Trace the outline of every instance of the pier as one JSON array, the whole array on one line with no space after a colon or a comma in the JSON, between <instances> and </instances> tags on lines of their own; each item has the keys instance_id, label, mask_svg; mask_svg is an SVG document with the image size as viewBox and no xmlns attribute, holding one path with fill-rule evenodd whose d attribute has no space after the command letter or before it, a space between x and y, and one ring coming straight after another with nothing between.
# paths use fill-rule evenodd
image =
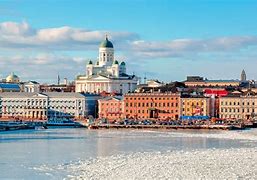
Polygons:
<instances>
[{"instance_id":1,"label":"pier","mask_svg":"<svg viewBox=\"0 0 257 180\"><path fill-rule=\"evenodd\" d=\"M125 125L107 124L102 124L100 125L91 125L87 127L90 129L176 129L174 130L183 129L198 129L215 130L241 130L245 129L245 126L243 125Z\"/></svg>"}]
</instances>

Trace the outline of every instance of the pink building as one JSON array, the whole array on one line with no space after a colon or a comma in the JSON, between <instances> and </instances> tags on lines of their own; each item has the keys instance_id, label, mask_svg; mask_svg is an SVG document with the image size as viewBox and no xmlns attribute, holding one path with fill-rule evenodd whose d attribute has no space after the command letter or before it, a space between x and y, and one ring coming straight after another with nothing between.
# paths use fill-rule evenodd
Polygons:
<instances>
[{"instance_id":1,"label":"pink building","mask_svg":"<svg viewBox=\"0 0 257 180\"><path fill-rule=\"evenodd\" d=\"M120 120L124 118L123 116L124 112L124 108L123 97L119 96L111 96L109 97L108 97L101 99L98 100L98 105L99 117L100 119L104 118L110 120L108 121Z\"/></svg>"}]
</instances>

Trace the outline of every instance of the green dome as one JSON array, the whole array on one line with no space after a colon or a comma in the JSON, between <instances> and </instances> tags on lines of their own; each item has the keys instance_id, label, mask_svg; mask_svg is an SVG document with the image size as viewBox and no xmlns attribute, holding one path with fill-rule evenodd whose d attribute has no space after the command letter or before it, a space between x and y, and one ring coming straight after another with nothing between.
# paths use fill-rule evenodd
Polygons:
<instances>
[{"instance_id":1,"label":"green dome","mask_svg":"<svg viewBox=\"0 0 257 180\"><path fill-rule=\"evenodd\" d=\"M126 65L124 61L123 62L122 61L120 65L125 66Z\"/></svg>"},{"instance_id":2,"label":"green dome","mask_svg":"<svg viewBox=\"0 0 257 180\"><path fill-rule=\"evenodd\" d=\"M100 47L103 48L113 48L113 45L111 41L109 41L107 35L105 39L105 40L101 42Z\"/></svg>"},{"instance_id":3,"label":"green dome","mask_svg":"<svg viewBox=\"0 0 257 180\"><path fill-rule=\"evenodd\" d=\"M88 64L91 65L94 63L90 60Z\"/></svg>"},{"instance_id":4,"label":"green dome","mask_svg":"<svg viewBox=\"0 0 257 180\"><path fill-rule=\"evenodd\" d=\"M119 64L117 60L116 60L112 63L115 64Z\"/></svg>"}]
</instances>

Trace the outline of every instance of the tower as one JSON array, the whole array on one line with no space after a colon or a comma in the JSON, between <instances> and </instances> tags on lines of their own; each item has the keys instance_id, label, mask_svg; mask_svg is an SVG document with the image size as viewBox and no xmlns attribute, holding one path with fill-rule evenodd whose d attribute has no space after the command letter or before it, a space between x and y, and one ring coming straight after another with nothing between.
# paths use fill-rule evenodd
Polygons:
<instances>
[{"instance_id":1,"label":"tower","mask_svg":"<svg viewBox=\"0 0 257 180\"><path fill-rule=\"evenodd\" d=\"M93 63L90 59L86 67L86 75L89 76L93 75Z\"/></svg>"},{"instance_id":2,"label":"tower","mask_svg":"<svg viewBox=\"0 0 257 180\"><path fill-rule=\"evenodd\" d=\"M105 40L101 42L99 49L99 66L111 66L113 64L114 58L114 50L112 42L108 39L107 35L106 34Z\"/></svg>"},{"instance_id":3,"label":"tower","mask_svg":"<svg viewBox=\"0 0 257 180\"><path fill-rule=\"evenodd\" d=\"M241 73L241 80L242 82L246 81L246 74L244 70L244 68Z\"/></svg>"}]
</instances>

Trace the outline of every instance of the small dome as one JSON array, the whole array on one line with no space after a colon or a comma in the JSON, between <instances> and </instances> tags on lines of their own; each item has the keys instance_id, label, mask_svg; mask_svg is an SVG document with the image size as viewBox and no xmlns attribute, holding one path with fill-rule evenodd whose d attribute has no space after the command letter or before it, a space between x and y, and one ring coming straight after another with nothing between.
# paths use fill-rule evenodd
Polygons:
<instances>
[{"instance_id":1,"label":"small dome","mask_svg":"<svg viewBox=\"0 0 257 180\"><path fill-rule=\"evenodd\" d=\"M20 81L18 76L13 73L11 73L8 77L7 75L6 82L13 83L18 83Z\"/></svg>"},{"instance_id":2,"label":"small dome","mask_svg":"<svg viewBox=\"0 0 257 180\"><path fill-rule=\"evenodd\" d=\"M126 65L124 61L122 62L121 63L121 64L119 65L124 66Z\"/></svg>"},{"instance_id":3,"label":"small dome","mask_svg":"<svg viewBox=\"0 0 257 180\"><path fill-rule=\"evenodd\" d=\"M115 64L119 64L117 60L116 60L112 63Z\"/></svg>"},{"instance_id":4,"label":"small dome","mask_svg":"<svg viewBox=\"0 0 257 180\"><path fill-rule=\"evenodd\" d=\"M113 45L111 41L109 41L107 35L105 39L105 40L101 42L100 47L103 48L113 48Z\"/></svg>"},{"instance_id":5,"label":"small dome","mask_svg":"<svg viewBox=\"0 0 257 180\"><path fill-rule=\"evenodd\" d=\"M94 64L93 63L91 60L87 63L90 65Z\"/></svg>"}]
</instances>

